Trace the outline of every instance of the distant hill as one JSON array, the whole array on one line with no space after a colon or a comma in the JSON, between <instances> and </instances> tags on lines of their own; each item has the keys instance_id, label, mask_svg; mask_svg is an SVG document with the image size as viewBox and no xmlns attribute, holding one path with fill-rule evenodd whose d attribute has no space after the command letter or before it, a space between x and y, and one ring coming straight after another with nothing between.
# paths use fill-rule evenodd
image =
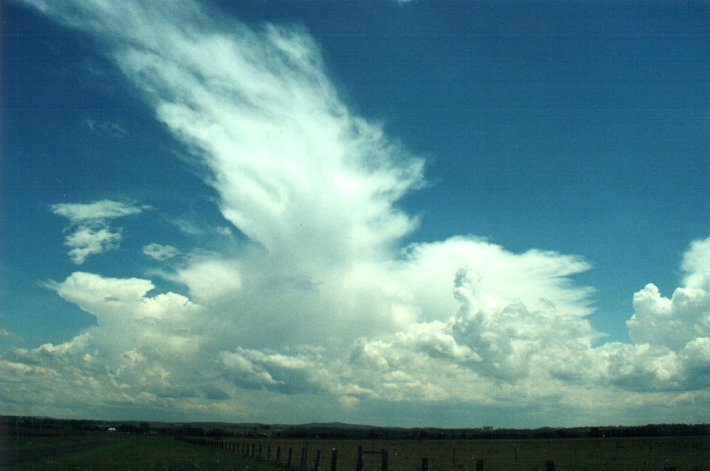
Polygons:
<instances>
[{"instance_id":1,"label":"distant hill","mask_svg":"<svg viewBox=\"0 0 710 471\"><path fill-rule=\"evenodd\" d=\"M242 437L317 438L346 439L446 439L563 438L646 437L657 436L710 436L710 424L652 424L640 426L599 426L564 428L512 429L496 429L491 427L460 429L446 429L429 427L417 428L385 427L337 422L294 424L281 424L205 422L170 423L139 421L73 420L43 417L0 416L0 436L11 430L29 430L34 432L49 431L68 433L72 431L106 431L110 428L115 428L117 432L132 433L156 433L170 435L200 435Z\"/></svg>"}]
</instances>

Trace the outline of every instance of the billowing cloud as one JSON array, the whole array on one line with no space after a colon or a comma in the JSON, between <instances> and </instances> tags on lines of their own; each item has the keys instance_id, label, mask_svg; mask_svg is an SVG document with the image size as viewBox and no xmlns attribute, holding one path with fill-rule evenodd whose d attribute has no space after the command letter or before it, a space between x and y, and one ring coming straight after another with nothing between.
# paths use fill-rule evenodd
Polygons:
<instances>
[{"instance_id":1,"label":"billowing cloud","mask_svg":"<svg viewBox=\"0 0 710 471\"><path fill-rule=\"evenodd\" d=\"M65 203L52 205L50 209L55 214L67 218L70 222L69 233L65 238L65 246L70 247L69 256L75 264L80 265L84 263L88 257L116 249L122 239L122 228L112 228L107 221L117 218L137 214L148 208L147 206L140 206L109 200L102 200L87 204L75 203Z\"/></svg>"},{"instance_id":2,"label":"billowing cloud","mask_svg":"<svg viewBox=\"0 0 710 471\"><path fill-rule=\"evenodd\" d=\"M681 267L685 273L683 286L675 290L670 299L662 296L655 285L649 284L642 290L636 293L633 298L634 315L627 322L631 339L637 343L650 343L667 346L673 349L682 348L689 342L699 337L710 337L710 239L694 242L685 256Z\"/></svg>"},{"instance_id":3,"label":"billowing cloud","mask_svg":"<svg viewBox=\"0 0 710 471\"><path fill-rule=\"evenodd\" d=\"M77 400L99 411L114 407L177 411L185 417L263 420L352 420L408 404L426 407L451 403L468 410L519 405L522 425L604 419L636 421L640 415L675 407L673 420L695 420L710 406L707 379L710 351L708 324L708 263L710 239L694 243L685 256L683 285L667 300L651 284L634 296L634 313L628 324L632 343L594 344L603 337L589 324L591 289L575 285L573 277L591 268L583 258L534 249L519 254L473 236L455 236L442 241L401 246L418 222L396 205L402 196L421 185L423 162L387 136L381 127L349 111L328 78L316 43L302 28L267 25L255 30L235 21L223 22L193 2L26 1L61 23L94 35L169 131L210 171L206 182L216 190L216 203L224 218L250 240L224 249L187 251L177 265L158 275L187 292L157 292L154 281L141 277L112 278L80 271L51 286L59 296L97 318L97 324L67 343L17 351L0 359L0 398L17 397L17 383L32 377L32 386L21 386L31 404L55 404L58 410ZM106 221L140 212L142 207L104 201L85 205L55 205L51 210L71 220L76 240L74 262L115 247L121 236ZM142 252L158 260L176 255L171 247L150 243ZM83 381L91 385L92 395L71 390ZM617 400L600 413L599 406L611 393Z\"/></svg>"},{"instance_id":4,"label":"billowing cloud","mask_svg":"<svg viewBox=\"0 0 710 471\"><path fill-rule=\"evenodd\" d=\"M192 297L201 302L208 302L232 296L237 293L242 284L240 271L238 267L228 261L208 258L195 261L185 268L178 271L173 279L182 283L187 286Z\"/></svg>"}]
</instances>

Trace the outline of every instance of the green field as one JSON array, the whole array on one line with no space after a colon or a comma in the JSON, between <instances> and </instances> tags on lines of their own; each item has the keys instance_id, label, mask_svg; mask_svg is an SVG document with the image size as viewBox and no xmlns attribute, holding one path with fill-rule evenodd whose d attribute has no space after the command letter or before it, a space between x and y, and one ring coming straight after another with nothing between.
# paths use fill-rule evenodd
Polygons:
<instances>
[{"instance_id":1,"label":"green field","mask_svg":"<svg viewBox=\"0 0 710 471\"><path fill-rule=\"evenodd\" d=\"M147 435L109 434L105 433L86 433L70 436L45 436L17 437L7 436L0 440L0 469L15 470L230 470L273 471L277 468L269 464L246 458L221 450L178 441L171 437Z\"/></svg>"},{"instance_id":2,"label":"green field","mask_svg":"<svg viewBox=\"0 0 710 471\"><path fill-rule=\"evenodd\" d=\"M254 453L258 458L261 445L261 458L266 459L270 448L270 460L275 461L276 449L280 447L280 462L285 465L289 447L292 451L292 467L299 468L302 452L306 449L306 468L310 471L314 469L317 451L321 450L320 471L329 471L332 448L337 449L337 471L355 471L358 445L366 452L387 450L388 471L419 471L422 466L422 458L427 458L429 471L476 471L477 461L482 460L485 471L522 471L545 470L547 461L554 462L555 470L624 471L661 471L674 467L679 471L710 471L710 437L668 437L661 438L544 439L514 440L501 439L489 440L281 440L272 439L228 440L239 444L255 444ZM363 458L363 471L381 471L382 462L381 453L364 453Z\"/></svg>"},{"instance_id":3,"label":"green field","mask_svg":"<svg viewBox=\"0 0 710 471\"><path fill-rule=\"evenodd\" d=\"M319 471L330 471L332 449L337 449L337 471L355 471L358 445L363 448L363 471L382 471L382 453L366 453L386 450L388 471L421 471L423 457L427 459L429 471L476 471L480 459L485 471L521 471L546 470L546 462L554 462L555 470L626 471L647 471L673 469L680 471L710 471L710 438L704 437L567 439L477 440L317 440L260 438L209 440L208 445L179 441L169 436L96 432L83 432L74 434L37 434L33 436L19 436L5 435L0 442L0 469L17 470L54 470L99 469L122 470L150 469L173 470L228 470L273 471L285 467L290 449L292 469L313 471L317 454L320 449ZM304 450L306 467L300 467Z\"/></svg>"}]
</instances>

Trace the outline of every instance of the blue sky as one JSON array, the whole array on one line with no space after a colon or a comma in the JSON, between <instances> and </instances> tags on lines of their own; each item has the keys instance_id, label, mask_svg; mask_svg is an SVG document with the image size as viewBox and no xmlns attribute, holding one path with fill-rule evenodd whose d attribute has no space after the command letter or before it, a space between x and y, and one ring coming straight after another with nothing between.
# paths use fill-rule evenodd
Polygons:
<instances>
[{"instance_id":1,"label":"blue sky","mask_svg":"<svg viewBox=\"0 0 710 471\"><path fill-rule=\"evenodd\" d=\"M336 420L387 425L526 426L707 420L710 373L710 188L707 5L700 2L256 2L157 3L49 2L2 2L0 265L0 396L6 413L86 417L285 422ZM598 410L612 392L619 403Z\"/></svg>"}]
</instances>

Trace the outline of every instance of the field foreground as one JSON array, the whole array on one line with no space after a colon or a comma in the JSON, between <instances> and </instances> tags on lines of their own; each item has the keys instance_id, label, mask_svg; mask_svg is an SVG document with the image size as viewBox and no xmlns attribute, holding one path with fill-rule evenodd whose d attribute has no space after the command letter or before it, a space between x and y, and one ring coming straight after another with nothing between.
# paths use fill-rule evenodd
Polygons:
<instances>
[{"instance_id":1,"label":"field foreground","mask_svg":"<svg viewBox=\"0 0 710 471\"><path fill-rule=\"evenodd\" d=\"M0 441L0 469L17 470L109 469L230 470L268 471L286 468L305 471L332 471L354 471L358 470L358 446L362 450L360 471L532 471L536 470L653 471L710 471L710 441L708 437L602 438L590 439L400 440L337 440L254 438L246 439L232 438L219 440L200 436L185 440L159 435L94 432L68 435L6 436Z\"/></svg>"},{"instance_id":2,"label":"field foreground","mask_svg":"<svg viewBox=\"0 0 710 471\"><path fill-rule=\"evenodd\" d=\"M209 442L213 446L223 447L235 453L287 467L289 453L291 468L311 471L315 469L330 471L334 449L336 471L358 471L358 447L362 448L361 471L475 471L594 470L643 471L664 470L689 471L710 471L710 438L701 436L696 437L610 438L580 439L547 439L443 440L334 440L272 439L266 438L245 440L231 439ZM387 454L384 460L382 450Z\"/></svg>"},{"instance_id":3,"label":"field foreground","mask_svg":"<svg viewBox=\"0 0 710 471\"><path fill-rule=\"evenodd\" d=\"M275 466L235 454L178 441L173 437L150 435L122 434L109 434L105 433L85 433L74 435L3 437L0 441L0 469L7 470L227 470L273 471L280 469Z\"/></svg>"}]
</instances>

